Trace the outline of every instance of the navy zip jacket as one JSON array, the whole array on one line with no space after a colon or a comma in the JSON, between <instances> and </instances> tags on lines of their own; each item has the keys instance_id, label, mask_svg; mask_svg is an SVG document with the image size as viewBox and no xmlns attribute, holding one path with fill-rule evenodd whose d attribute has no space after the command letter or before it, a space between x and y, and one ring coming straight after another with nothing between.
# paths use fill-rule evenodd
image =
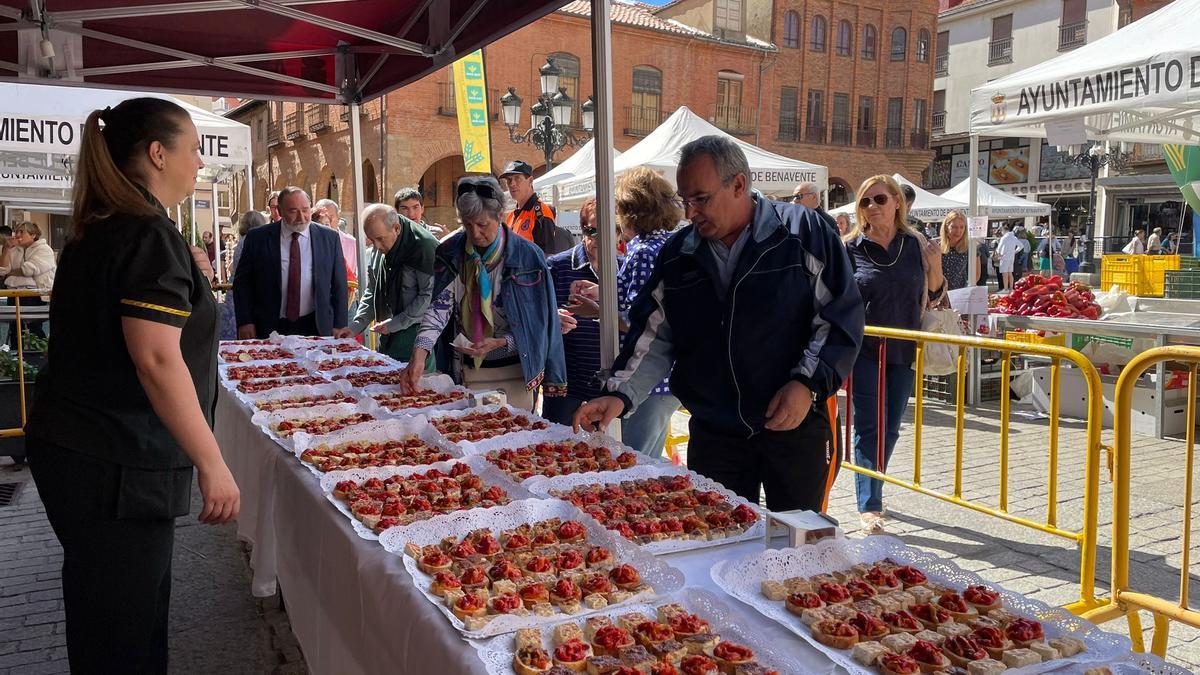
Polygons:
<instances>
[{"instance_id":1,"label":"navy zip jacket","mask_svg":"<svg viewBox=\"0 0 1200 675\"><path fill-rule=\"evenodd\" d=\"M817 213L798 205L773 202L756 196L750 237L740 255L724 301L718 291L719 275L708 245L691 224L677 231L661 248L653 274L632 305L629 331L605 388L625 402L624 416L633 411L669 372L671 389L698 422L713 432L748 438L764 429L767 407L781 386L794 379L811 388L816 405L835 393L851 370L861 344L864 327L863 304L844 249L836 233Z\"/></svg>"}]
</instances>

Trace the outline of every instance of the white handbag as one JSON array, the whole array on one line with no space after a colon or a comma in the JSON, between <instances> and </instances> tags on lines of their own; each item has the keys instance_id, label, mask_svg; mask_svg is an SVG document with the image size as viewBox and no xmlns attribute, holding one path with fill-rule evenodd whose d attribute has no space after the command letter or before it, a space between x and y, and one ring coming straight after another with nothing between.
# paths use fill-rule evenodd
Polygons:
<instances>
[{"instance_id":1,"label":"white handbag","mask_svg":"<svg viewBox=\"0 0 1200 675\"><path fill-rule=\"evenodd\" d=\"M958 345L927 341L924 345L924 375L939 376L949 375L957 372ZM960 316L952 309L927 309L921 317L921 332L960 336L964 334Z\"/></svg>"}]
</instances>

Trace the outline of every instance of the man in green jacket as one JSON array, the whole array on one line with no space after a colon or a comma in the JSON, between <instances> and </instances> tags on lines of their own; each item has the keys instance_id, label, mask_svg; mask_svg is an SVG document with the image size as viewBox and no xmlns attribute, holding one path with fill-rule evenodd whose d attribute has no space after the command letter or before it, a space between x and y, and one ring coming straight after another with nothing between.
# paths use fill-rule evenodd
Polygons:
<instances>
[{"instance_id":1,"label":"man in green jacket","mask_svg":"<svg viewBox=\"0 0 1200 675\"><path fill-rule=\"evenodd\" d=\"M356 336L369 328L380 335L379 351L401 361L409 358L424 315L432 299L434 254L439 241L424 227L402 216L392 207L385 204L369 204L364 208L360 221L372 248L357 310L349 327ZM432 355L426 364L427 371L434 368Z\"/></svg>"}]
</instances>

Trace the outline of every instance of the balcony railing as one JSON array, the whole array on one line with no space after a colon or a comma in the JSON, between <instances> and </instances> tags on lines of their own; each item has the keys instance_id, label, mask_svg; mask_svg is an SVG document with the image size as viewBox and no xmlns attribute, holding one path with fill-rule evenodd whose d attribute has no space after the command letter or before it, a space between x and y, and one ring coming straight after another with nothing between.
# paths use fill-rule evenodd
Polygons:
<instances>
[{"instance_id":1,"label":"balcony railing","mask_svg":"<svg viewBox=\"0 0 1200 675\"><path fill-rule=\"evenodd\" d=\"M1013 40L1011 36L1006 38L992 40L989 44L989 66L1012 63L1012 52Z\"/></svg>"},{"instance_id":2,"label":"balcony railing","mask_svg":"<svg viewBox=\"0 0 1200 675\"><path fill-rule=\"evenodd\" d=\"M917 149L927 149L929 145L929 133L922 129L912 131L910 135L910 147Z\"/></svg>"},{"instance_id":3,"label":"balcony railing","mask_svg":"<svg viewBox=\"0 0 1200 675\"><path fill-rule=\"evenodd\" d=\"M324 104L310 104L305 113L309 131L313 133L319 132L331 128L329 110L328 106Z\"/></svg>"},{"instance_id":4,"label":"balcony railing","mask_svg":"<svg viewBox=\"0 0 1200 675\"><path fill-rule=\"evenodd\" d=\"M756 110L752 107L725 105L715 105L714 110L713 123L719 128L733 134L748 135L754 133L756 126Z\"/></svg>"},{"instance_id":5,"label":"balcony railing","mask_svg":"<svg viewBox=\"0 0 1200 675\"><path fill-rule=\"evenodd\" d=\"M1135 143L1132 148L1132 152L1129 161L1134 163L1157 162L1165 162L1162 144Z\"/></svg>"},{"instance_id":6,"label":"balcony railing","mask_svg":"<svg viewBox=\"0 0 1200 675\"><path fill-rule=\"evenodd\" d=\"M782 141L789 142L798 142L800 139L800 126L799 119L795 117L780 117L779 122L777 138Z\"/></svg>"},{"instance_id":7,"label":"balcony railing","mask_svg":"<svg viewBox=\"0 0 1200 675\"><path fill-rule=\"evenodd\" d=\"M633 137L644 137L657 128L663 118L662 110L658 108L639 106L625 106L626 124L624 130L625 135Z\"/></svg>"},{"instance_id":8,"label":"balcony railing","mask_svg":"<svg viewBox=\"0 0 1200 675\"><path fill-rule=\"evenodd\" d=\"M278 145L282 142L282 126L279 122L275 122L268 125L266 137L268 147L272 147Z\"/></svg>"},{"instance_id":9,"label":"balcony railing","mask_svg":"<svg viewBox=\"0 0 1200 675\"><path fill-rule=\"evenodd\" d=\"M1087 27L1088 23L1085 18L1084 20L1068 23L1061 24L1059 28L1059 51L1070 51L1087 43Z\"/></svg>"},{"instance_id":10,"label":"balcony railing","mask_svg":"<svg viewBox=\"0 0 1200 675\"><path fill-rule=\"evenodd\" d=\"M849 125L840 125L835 123L832 128L830 144L836 145L849 146L852 142L852 133Z\"/></svg>"},{"instance_id":11,"label":"balcony railing","mask_svg":"<svg viewBox=\"0 0 1200 675\"><path fill-rule=\"evenodd\" d=\"M858 128L856 134L856 145L860 147L874 148L876 145L876 130L873 128Z\"/></svg>"},{"instance_id":12,"label":"balcony railing","mask_svg":"<svg viewBox=\"0 0 1200 675\"><path fill-rule=\"evenodd\" d=\"M304 115L303 108L299 108L294 112L288 114L285 118L285 132L287 140L292 141L296 140L305 133L304 126Z\"/></svg>"},{"instance_id":13,"label":"balcony railing","mask_svg":"<svg viewBox=\"0 0 1200 675\"><path fill-rule=\"evenodd\" d=\"M827 127L823 124L817 123L806 125L804 136L805 141L811 143L826 143L826 131Z\"/></svg>"},{"instance_id":14,"label":"balcony railing","mask_svg":"<svg viewBox=\"0 0 1200 675\"><path fill-rule=\"evenodd\" d=\"M890 127L885 130L885 148L899 148L903 147L903 128L898 128Z\"/></svg>"},{"instance_id":15,"label":"balcony railing","mask_svg":"<svg viewBox=\"0 0 1200 675\"><path fill-rule=\"evenodd\" d=\"M948 53L938 53L935 57L935 76L944 76L948 75Z\"/></svg>"},{"instance_id":16,"label":"balcony railing","mask_svg":"<svg viewBox=\"0 0 1200 675\"><path fill-rule=\"evenodd\" d=\"M342 111L339 116L339 119L344 122L348 122L350 119L350 106L344 106ZM360 118L364 118L368 116L368 110L366 106L359 104L359 110Z\"/></svg>"},{"instance_id":17,"label":"balcony railing","mask_svg":"<svg viewBox=\"0 0 1200 675\"><path fill-rule=\"evenodd\" d=\"M946 111L936 111L932 113L932 131L936 134L944 133L945 129L946 115Z\"/></svg>"}]
</instances>

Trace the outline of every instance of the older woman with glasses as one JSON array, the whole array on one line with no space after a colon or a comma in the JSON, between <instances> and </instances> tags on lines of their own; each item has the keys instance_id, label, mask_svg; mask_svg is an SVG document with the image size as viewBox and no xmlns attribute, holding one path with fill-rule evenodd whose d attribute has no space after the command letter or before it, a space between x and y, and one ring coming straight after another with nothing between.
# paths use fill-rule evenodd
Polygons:
<instances>
[{"instance_id":1,"label":"older woman with glasses","mask_svg":"<svg viewBox=\"0 0 1200 675\"><path fill-rule=\"evenodd\" d=\"M456 208L463 227L437 246L434 265L433 302L423 318L402 386L407 392L416 390L427 359L444 327L453 325L458 335L454 342L453 375L471 389L502 389L511 405L532 410L537 386L543 385L546 397L565 397L567 389L562 337L553 285L544 255L536 245L512 233L503 223L503 192L493 176L465 176L456 186Z\"/></svg>"},{"instance_id":2,"label":"older woman with glasses","mask_svg":"<svg viewBox=\"0 0 1200 675\"><path fill-rule=\"evenodd\" d=\"M855 226L844 236L850 262L865 308L867 325L914 330L920 330L923 308L942 297L945 285L940 247L924 238L908 221L908 204L897 182L889 176L878 175L869 178L859 187ZM914 386L914 373L911 367L915 359L915 343L899 340L886 343L886 353L881 353L880 340L865 336L852 372L853 382L852 391L855 464L884 472L898 438L901 421ZM855 474L859 513L863 527L869 534L883 532L882 481ZM883 465L879 467L879 436L883 434ZM884 420L877 419L878 401L883 398ZM884 381L883 389L879 385L881 367Z\"/></svg>"}]
</instances>

